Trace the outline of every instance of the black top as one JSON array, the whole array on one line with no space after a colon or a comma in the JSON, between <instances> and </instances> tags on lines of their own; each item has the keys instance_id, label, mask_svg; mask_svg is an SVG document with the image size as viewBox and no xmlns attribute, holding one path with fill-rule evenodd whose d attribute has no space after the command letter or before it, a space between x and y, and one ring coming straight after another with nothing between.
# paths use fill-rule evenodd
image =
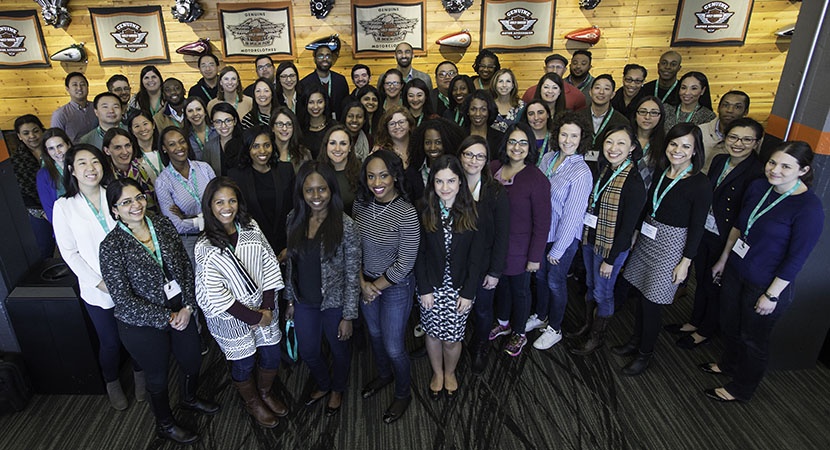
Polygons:
<instances>
[{"instance_id":1,"label":"black top","mask_svg":"<svg viewBox=\"0 0 830 450\"><path fill-rule=\"evenodd\" d=\"M255 172L251 167L231 169L227 175L238 183L250 214L255 219L275 253L279 254L286 246L287 237L286 224L287 213L291 210L295 177L293 169L287 164L277 164L265 175L270 176L274 194L272 204L260 203ZM267 178L263 177L261 182L267 182ZM265 209L270 210L270 214L266 214ZM268 220L269 215L273 218Z\"/></svg>"},{"instance_id":2,"label":"black top","mask_svg":"<svg viewBox=\"0 0 830 450\"><path fill-rule=\"evenodd\" d=\"M303 304L311 306L319 307L323 301L321 288L322 282L322 276L320 259L321 245L318 239L306 240L294 259L296 270L292 272L296 278L295 282L297 287L297 301Z\"/></svg>"},{"instance_id":3,"label":"black top","mask_svg":"<svg viewBox=\"0 0 830 450\"><path fill-rule=\"evenodd\" d=\"M326 133L330 127L334 125L334 122L328 121L323 129L317 131L313 131L304 128L302 131L302 137L301 144L305 147L309 149L313 160L317 160Z\"/></svg>"},{"instance_id":4,"label":"black top","mask_svg":"<svg viewBox=\"0 0 830 450\"><path fill-rule=\"evenodd\" d=\"M646 95L652 95L645 93L644 89L641 89L638 94L634 97L628 105L625 105L623 86L616 91L616 92L610 103L615 110L621 113L624 117L629 118L634 111L634 107L641 98Z\"/></svg>"},{"instance_id":5,"label":"black top","mask_svg":"<svg viewBox=\"0 0 830 450\"><path fill-rule=\"evenodd\" d=\"M663 199L657 211L656 220L672 227L687 228L687 236L683 256L692 259L696 255L697 249L704 232L705 221L712 201L712 193L708 178L704 173L700 172L681 180L669 191ZM658 197L666 190L673 180L668 177L660 184L661 173L655 172L654 177L646 199L645 215L650 215L652 211L654 194L657 187L661 184Z\"/></svg>"},{"instance_id":6,"label":"black top","mask_svg":"<svg viewBox=\"0 0 830 450\"><path fill-rule=\"evenodd\" d=\"M633 233L639 222L646 199L646 190L641 176L635 165L630 171L621 189L616 222L614 230L614 240L609 255L603 261L612 266L619 254L631 247ZM602 199L608 191L607 189L602 192L593 209L590 208L591 197L589 196L588 211L597 216ZM604 186L614 172L610 168L602 173L600 181L600 187ZM588 245L593 245L596 238L596 229L588 227Z\"/></svg>"},{"instance_id":7,"label":"black top","mask_svg":"<svg viewBox=\"0 0 830 450\"><path fill-rule=\"evenodd\" d=\"M345 170L340 171L335 171L335 173L344 207L344 213L351 217L353 204L355 200L356 193L349 182Z\"/></svg>"},{"instance_id":8,"label":"black top","mask_svg":"<svg viewBox=\"0 0 830 450\"><path fill-rule=\"evenodd\" d=\"M204 78L200 78L200 80L193 86L189 89L188 93L188 97L199 97L203 99L206 104L211 100L217 97L219 86L218 80L213 88L209 87L205 82Z\"/></svg>"},{"instance_id":9,"label":"black top","mask_svg":"<svg viewBox=\"0 0 830 450\"><path fill-rule=\"evenodd\" d=\"M506 191L500 183L494 181L482 185L477 205L479 232L479 237L484 243L484 251L482 255L482 260L488 262L481 267L483 272L481 278L485 275L489 275L495 278L499 278L505 269L509 238L510 220L510 202Z\"/></svg>"},{"instance_id":10,"label":"black top","mask_svg":"<svg viewBox=\"0 0 830 450\"><path fill-rule=\"evenodd\" d=\"M663 103L675 106L680 105L679 92L679 80L677 84ZM654 95L655 85L658 84L658 80L654 80L647 83L642 87L641 92L644 95ZM656 96L662 101L664 96L666 95L667 89L664 89L658 85L658 93Z\"/></svg>"},{"instance_id":11,"label":"black top","mask_svg":"<svg viewBox=\"0 0 830 450\"><path fill-rule=\"evenodd\" d=\"M242 137L235 137L228 141L221 153L221 171L223 176L228 175L230 170L238 167L240 155L244 150L244 143Z\"/></svg>"},{"instance_id":12,"label":"black top","mask_svg":"<svg viewBox=\"0 0 830 450\"><path fill-rule=\"evenodd\" d=\"M330 71L330 89L324 87L324 91L330 92L329 99L329 109L333 112L335 119L339 119L339 115L341 114L343 101L349 94L349 90L347 82L344 76L334 71ZM300 90L307 90L310 86L314 86L314 83L321 84L320 79L315 69L299 82ZM315 149L310 147L315 154L319 151L319 147Z\"/></svg>"},{"instance_id":13,"label":"black top","mask_svg":"<svg viewBox=\"0 0 830 450\"><path fill-rule=\"evenodd\" d=\"M253 170L252 172L253 176L257 201L264 214L265 222L257 221L262 226L271 229L275 219L275 211L272 205L276 204L277 194L275 180L270 172L263 173Z\"/></svg>"},{"instance_id":14,"label":"black top","mask_svg":"<svg viewBox=\"0 0 830 450\"><path fill-rule=\"evenodd\" d=\"M713 191L712 210L718 230L720 242L725 243L732 227L737 226L737 222L746 189L755 180L764 177L763 165L753 151L748 157L729 172L718 187L716 187L718 179L729 158L729 154L721 154L714 157L708 175Z\"/></svg>"},{"instance_id":15,"label":"black top","mask_svg":"<svg viewBox=\"0 0 830 450\"><path fill-rule=\"evenodd\" d=\"M24 204L27 208L42 209L42 207L36 185L36 175L40 168L40 163L26 146L21 143L18 150L12 152L11 155L13 169L18 181L18 185L23 198Z\"/></svg>"}]
</instances>

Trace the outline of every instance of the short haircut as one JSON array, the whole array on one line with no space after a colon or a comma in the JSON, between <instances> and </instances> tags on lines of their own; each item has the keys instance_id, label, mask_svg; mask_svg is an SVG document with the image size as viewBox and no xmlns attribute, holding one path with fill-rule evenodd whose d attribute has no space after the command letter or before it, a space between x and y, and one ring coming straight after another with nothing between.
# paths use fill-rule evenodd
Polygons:
<instances>
[{"instance_id":1,"label":"short haircut","mask_svg":"<svg viewBox=\"0 0 830 450\"><path fill-rule=\"evenodd\" d=\"M80 72L71 72L65 76L65 87L69 87L70 82L72 78L77 77L81 77L88 85L88 81L84 74Z\"/></svg>"},{"instance_id":2,"label":"short haircut","mask_svg":"<svg viewBox=\"0 0 830 450\"><path fill-rule=\"evenodd\" d=\"M598 81L604 79L610 82L612 86L612 90L616 90L616 83L611 74L602 74L595 77L591 84L591 88L593 88Z\"/></svg>"},{"instance_id":3,"label":"short haircut","mask_svg":"<svg viewBox=\"0 0 830 450\"><path fill-rule=\"evenodd\" d=\"M592 61L592 54L589 50L579 49L580 50L576 50L573 54L573 57L580 55L582 55L586 56L589 60L590 61Z\"/></svg>"},{"instance_id":4,"label":"short haircut","mask_svg":"<svg viewBox=\"0 0 830 450\"><path fill-rule=\"evenodd\" d=\"M445 64L449 64L452 65L456 72L458 72L458 68L456 64L453 62L448 60L444 60L435 67L435 72L436 78L438 75L440 65L441 66Z\"/></svg>"},{"instance_id":5,"label":"short haircut","mask_svg":"<svg viewBox=\"0 0 830 450\"><path fill-rule=\"evenodd\" d=\"M368 75L371 77L371 70L367 65L363 64L356 64L352 67L351 72L351 74L352 78L353 78L356 71L361 69L365 69L366 70Z\"/></svg>"},{"instance_id":6,"label":"short haircut","mask_svg":"<svg viewBox=\"0 0 830 450\"><path fill-rule=\"evenodd\" d=\"M255 66L256 66L258 61L262 59L268 59L268 60L273 66L273 60L270 55L264 54L257 56L254 61Z\"/></svg>"},{"instance_id":7,"label":"short haircut","mask_svg":"<svg viewBox=\"0 0 830 450\"><path fill-rule=\"evenodd\" d=\"M210 57L218 67L219 63L219 60L217 56L212 53L208 53L206 54L200 55L197 61L197 65L201 65L201 60L206 57Z\"/></svg>"},{"instance_id":8,"label":"short haircut","mask_svg":"<svg viewBox=\"0 0 830 450\"><path fill-rule=\"evenodd\" d=\"M545 65L546 65L555 60L558 60L562 62L566 65L568 64L568 60L562 55L557 53L558 54L553 54L546 57L545 60Z\"/></svg>"},{"instance_id":9,"label":"short haircut","mask_svg":"<svg viewBox=\"0 0 830 450\"><path fill-rule=\"evenodd\" d=\"M176 78L170 77L166 79L165 79L162 84L162 89L163 87L163 86L169 83L177 83L181 86L184 87L184 86L181 80L180 80Z\"/></svg>"},{"instance_id":10,"label":"short haircut","mask_svg":"<svg viewBox=\"0 0 830 450\"><path fill-rule=\"evenodd\" d=\"M648 71L647 70L644 66L637 64L627 64L624 68L623 75L625 76L629 71L634 70L639 70L643 72L643 79L647 78Z\"/></svg>"},{"instance_id":11,"label":"short haircut","mask_svg":"<svg viewBox=\"0 0 830 450\"><path fill-rule=\"evenodd\" d=\"M121 74L115 74L108 79L106 83L107 89L111 90L114 83L120 81L125 82L129 84L129 81L126 76L125 76Z\"/></svg>"},{"instance_id":12,"label":"short haircut","mask_svg":"<svg viewBox=\"0 0 830 450\"><path fill-rule=\"evenodd\" d=\"M746 93L742 91L738 90L730 90L721 96L718 104L719 108L721 104L724 101L725 97L731 95L736 96L740 96L744 98L745 107L745 111L748 112L750 104L750 96Z\"/></svg>"},{"instance_id":13,"label":"short haircut","mask_svg":"<svg viewBox=\"0 0 830 450\"><path fill-rule=\"evenodd\" d=\"M98 94L94 97L93 102L93 109L97 109L100 100L105 97L111 97L115 99L119 104L120 106L120 97L113 93L108 91L106 91Z\"/></svg>"}]
</instances>

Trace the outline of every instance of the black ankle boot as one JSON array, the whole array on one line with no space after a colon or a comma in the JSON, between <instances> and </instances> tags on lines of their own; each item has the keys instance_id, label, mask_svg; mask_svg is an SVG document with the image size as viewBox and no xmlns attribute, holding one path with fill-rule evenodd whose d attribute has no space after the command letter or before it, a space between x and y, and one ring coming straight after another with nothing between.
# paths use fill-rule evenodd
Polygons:
<instances>
[{"instance_id":1,"label":"black ankle boot","mask_svg":"<svg viewBox=\"0 0 830 450\"><path fill-rule=\"evenodd\" d=\"M569 332L565 332L563 336L568 339L573 339L577 338L582 337L589 333L593 325L595 315L595 311L596 303L592 300L587 300L585 307L584 323L579 329Z\"/></svg>"},{"instance_id":2,"label":"black ankle boot","mask_svg":"<svg viewBox=\"0 0 830 450\"><path fill-rule=\"evenodd\" d=\"M180 404L182 408L195 411L205 415L213 415L218 413L220 409L219 405L210 401L197 398L196 393L198 382L198 377L195 375L184 375L182 378L182 390Z\"/></svg>"},{"instance_id":3,"label":"black ankle boot","mask_svg":"<svg viewBox=\"0 0 830 450\"><path fill-rule=\"evenodd\" d=\"M622 345L615 346L611 348L612 353L621 356L632 356L637 355L639 348L640 343L639 339L631 338L628 342Z\"/></svg>"},{"instance_id":4,"label":"black ankle boot","mask_svg":"<svg viewBox=\"0 0 830 450\"><path fill-rule=\"evenodd\" d=\"M622 369L622 374L628 376L634 376L639 375L645 371L648 367L652 358L652 353L645 354L638 351L638 356Z\"/></svg>"},{"instance_id":5,"label":"black ankle boot","mask_svg":"<svg viewBox=\"0 0 830 450\"><path fill-rule=\"evenodd\" d=\"M479 375L483 373L486 367L488 360L489 343L485 341L486 342L480 342L476 347L473 353L472 366L472 374Z\"/></svg>"},{"instance_id":6,"label":"black ankle boot","mask_svg":"<svg viewBox=\"0 0 830 450\"><path fill-rule=\"evenodd\" d=\"M169 405L169 398L167 390L156 393L147 392L151 409L156 419L156 433L159 438L172 441L181 444L191 444L199 439L198 434L181 427L176 423Z\"/></svg>"}]
</instances>

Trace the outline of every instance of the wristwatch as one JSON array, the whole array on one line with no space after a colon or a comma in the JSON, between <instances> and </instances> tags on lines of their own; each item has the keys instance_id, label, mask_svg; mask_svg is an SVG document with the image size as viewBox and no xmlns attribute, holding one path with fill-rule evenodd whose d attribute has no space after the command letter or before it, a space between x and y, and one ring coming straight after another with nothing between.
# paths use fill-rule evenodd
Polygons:
<instances>
[{"instance_id":1,"label":"wristwatch","mask_svg":"<svg viewBox=\"0 0 830 450\"><path fill-rule=\"evenodd\" d=\"M763 296L767 298L769 301L774 303L778 301L778 297L770 295L768 292L764 292Z\"/></svg>"}]
</instances>

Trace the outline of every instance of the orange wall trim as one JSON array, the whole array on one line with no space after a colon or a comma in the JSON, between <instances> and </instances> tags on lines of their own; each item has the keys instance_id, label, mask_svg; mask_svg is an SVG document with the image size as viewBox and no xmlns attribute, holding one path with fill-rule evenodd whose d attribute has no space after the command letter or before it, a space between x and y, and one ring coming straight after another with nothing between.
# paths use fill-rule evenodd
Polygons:
<instances>
[{"instance_id":1,"label":"orange wall trim","mask_svg":"<svg viewBox=\"0 0 830 450\"><path fill-rule=\"evenodd\" d=\"M2 162L10 158L9 153L5 139L3 138L3 134L1 130L0 132L0 162Z\"/></svg>"},{"instance_id":2,"label":"orange wall trim","mask_svg":"<svg viewBox=\"0 0 830 450\"><path fill-rule=\"evenodd\" d=\"M816 154L830 155L830 131L823 131L798 123L794 123L788 140L800 140L809 143ZM774 115L770 115L767 123L766 132L783 140L787 127L787 119Z\"/></svg>"}]
</instances>

